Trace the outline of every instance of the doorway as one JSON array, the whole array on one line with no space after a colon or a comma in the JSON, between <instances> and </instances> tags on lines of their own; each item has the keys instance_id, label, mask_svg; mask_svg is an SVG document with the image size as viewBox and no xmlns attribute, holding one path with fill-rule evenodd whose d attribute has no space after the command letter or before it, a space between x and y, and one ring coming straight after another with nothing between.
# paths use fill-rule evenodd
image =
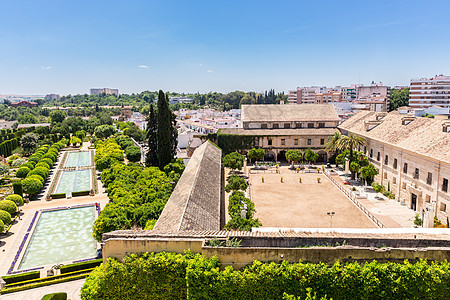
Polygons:
<instances>
[{"instance_id":1,"label":"doorway","mask_svg":"<svg viewBox=\"0 0 450 300\"><path fill-rule=\"evenodd\" d=\"M417 195L413 193L411 195L411 209L415 211L416 211L417 207Z\"/></svg>"}]
</instances>

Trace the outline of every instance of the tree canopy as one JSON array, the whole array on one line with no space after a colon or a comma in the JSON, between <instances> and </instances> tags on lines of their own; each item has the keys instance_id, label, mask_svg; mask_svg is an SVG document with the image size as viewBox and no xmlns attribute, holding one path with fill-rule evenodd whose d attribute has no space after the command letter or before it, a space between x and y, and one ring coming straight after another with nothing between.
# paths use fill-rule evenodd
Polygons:
<instances>
[{"instance_id":1,"label":"tree canopy","mask_svg":"<svg viewBox=\"0 0 450 300\"><path fill-rule=\"evenodd\" d=\"M235 170L242 170L243 166L243 162L244 158L242 155L237 152L234 152L227 154L222 160L223 165L228 168Z\"/></svg>"}]
</instances>

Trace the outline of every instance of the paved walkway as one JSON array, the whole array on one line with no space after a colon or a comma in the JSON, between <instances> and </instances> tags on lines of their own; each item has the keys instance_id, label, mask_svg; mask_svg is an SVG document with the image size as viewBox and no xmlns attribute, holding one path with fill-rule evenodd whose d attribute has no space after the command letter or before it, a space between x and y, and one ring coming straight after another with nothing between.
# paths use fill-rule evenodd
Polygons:
<instances>
[{"instance_id":1,"label":"paved walkway","mask_svg":"<svg viewBox=\"0 0 450 300\"><path fill-rule=\"evenodd\" d=\"M52 293L61 292L67 292L67 299L76 300L80 300L80 291L86 279L80 279L74 281L66 282L52 285L28 290L9 294L3 295L0 296L0 300L40 300L44 295Z\"/></svg>"}]
</instances>

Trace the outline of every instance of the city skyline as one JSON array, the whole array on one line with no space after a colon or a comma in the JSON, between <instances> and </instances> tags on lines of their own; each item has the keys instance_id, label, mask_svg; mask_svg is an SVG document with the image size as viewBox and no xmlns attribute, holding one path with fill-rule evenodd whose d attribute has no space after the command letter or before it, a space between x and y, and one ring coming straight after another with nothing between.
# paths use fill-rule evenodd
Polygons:
<instances>
[{"instance_id":1,"label":"city skyline","mask_svg":"<svg viewBox=\"0 0 450 300\"><path fill-rule=\"evenodd\" d=\"M369 5L355 1L302 3L287 1L281 5L267 1L229 2L225 5L203 1L188 4L181 1L131 1L126 3L99 1L92 2L22 1L18 2L4 2L3 26L0 26L0 70L0 94L85 94L92 88L118 88L120 93L136 93L146 90L163 90L181 92L228 92L236 90L260 92L270 88L286 92L299 86L346 86L356 83L368 84L381 81L386 85L408 85L412 78L431 77L438 74L449 74L450 62L446 57L450 44L445 38L450 32L450 21L445 17L450 5L445 1L435 1L432 6L425 6L419 1L380 1Z\"/></svg>"}]
</instances>

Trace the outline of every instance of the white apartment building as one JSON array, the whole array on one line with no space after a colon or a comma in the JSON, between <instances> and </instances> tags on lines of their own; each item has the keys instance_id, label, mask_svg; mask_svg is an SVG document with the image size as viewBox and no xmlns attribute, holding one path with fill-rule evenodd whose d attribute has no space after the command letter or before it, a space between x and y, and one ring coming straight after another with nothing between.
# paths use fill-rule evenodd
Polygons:
<instances>
[{"instance_id":1,"label":"white apartment building","mask_svg":"<svg viewBox=\"0 0 450 300\"><path fill-rule=\"evenodd\" d=\"M428 108L432 106L438 106L444 108L450 109L450 76L445 76L441 74L432 78L412 79L410 83L410 99L409 106L413 108Z\"/></svg>"},{"instance_id":2,"label":"white apartment building","mask_svg":"<svg viewBox=\"0 0 450 300\"><path fill-rule=\"evenodd\" d=\"M337 127L346 135L352 134L363 137L366 141L366 145L359 150L365 152L370 161L379 170L375 181L391 191L396 195L396 199L415 211L420 215L428 213L440 219L444 225L450 211L450 190L449 186L450 174L450 121L443 119L431 119L402 114L396 111L388 113L379 113L371 111L361 111ZM432 216L430 219L432 227Z\"/></svg>"},{"instance_id":3,"label":"white apartment building","mask_svg":"<svg viewBox=\"0 0 450 300\"><path fill-rule=\"evenodd\" d=\"M94 89L90 89L90 94L93 95L99 95L103 93L107 94L108 95L113 95L118 96L119 94L119 93L118 89L104 88L92 88Z\"/></svg>"}]
</instances>

